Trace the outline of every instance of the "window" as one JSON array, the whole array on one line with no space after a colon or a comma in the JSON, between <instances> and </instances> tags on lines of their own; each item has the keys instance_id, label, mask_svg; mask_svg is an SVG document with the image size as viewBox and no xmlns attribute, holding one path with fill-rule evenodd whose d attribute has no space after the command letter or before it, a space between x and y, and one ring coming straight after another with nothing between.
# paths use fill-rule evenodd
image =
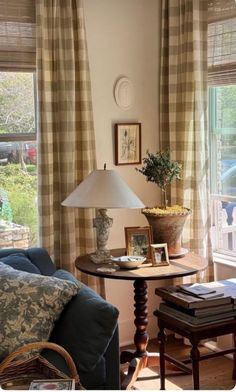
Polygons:
<instances>
[{"instance_id":1,"label":"window","mask_svg":"<svg viewBox=\"0 0 236 392\"><path fill-rule=\"evenodd\" d=\"M209 94L209 117L210 145L212 210L213 223L212 228L213 250L228 256L236 256L236 109L236 2L233 0L226 0L223 2L219 0L208 0L208 72Z\"/></svg>"},{"instance_id":2,"label":"window","mask_svg":"<svg viewBox=\"0 0 236 392\"><path fill-rule=\"evenodd\" d=\"M212 171L214 175L212 178L212 190L216 193L232 196L236 196L236 109L236 85L232 85L230 86L223 86L211 88L209 90L209 126L211 131Z\"/></svg>"},{"instance_id":3,"label":"window","mask_svg":"<svg viewBox=\"0 0 236 392\"><path fill-rule=\"evenodd\" d=\"M35 78L34 74L36 66L36 45L35 2L30 0L0 0L0 29L1 33L0 48L0 247L24 247L37 245L37 177L36 173L37 157L36 132Z\"/></svg>"},{"instance_id":4,"label":"window","mask_svg":"<svg viewBox=\"0 0 236 392\"><path fill-rule=\"evenodd\" d=\"M22 247L35 246L37 243L37 232L38 228L37 219L37 155L36 132L35 77L33 72L0 72L0 247Z\"/></svg>"},{"instance_id":5,"label":"window","mask_svg":"<svg viewBox=\"0 0 236 392\"><path fill-rule=\"evenodd\" d=\"M209 122L210 136L211 158L211 186L213 197L214 224L213 229L213 244L216 251L230 255L236 255L236 113L235 109L236 105L236 85L212 87L209 90Z\"/></svg>"}]
</instances>

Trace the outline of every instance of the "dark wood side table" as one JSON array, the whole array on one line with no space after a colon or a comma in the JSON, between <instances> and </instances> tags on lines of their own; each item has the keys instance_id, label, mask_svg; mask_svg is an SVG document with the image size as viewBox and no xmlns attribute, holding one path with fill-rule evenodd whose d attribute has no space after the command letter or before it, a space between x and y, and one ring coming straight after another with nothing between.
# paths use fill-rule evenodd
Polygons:
<instances>
[{"instance_id":1,"label":"dark wood side table","mask_svg":"<svg viewBox=\"0 0 236 392\"><path fill-rule=\"evenodd\" d=\"M130 389L136 380L141 369L153 366L159 366L159 357L158 353L150 353L147 351L148 339L147 329L148 321L147 303L148 299L147 290L147 281L152 280L163 280L173 278L182 277L195 274L207 267L207 261L203 258L193 253L189 253L182 258L171 260L169 266L161 266L155 267L142 265L138 268L130 270L126 269L119 269L112 273L98 271L98 267L107 267L107 264L95 264L90 260L89 255L80 256L76 259L75 264L80 271L91 275L110 279L129 280L134 281L134 313L135 317L134 322L136 329L134 337L135 351L122 351L120 359L122 363L129 362L128 374L122 382L122 389ZM125 249L115 249L110 252L115 257L125 255ZM170 364L170 368L174 369L173 365Z\"/></svg>"},{"instance_id":2,"label":"dark wood side table","mask_svg":"<svg viewBox=\"0 0 236 392\"><path fill-rule=\"evenodd\" d=\"M233 370L232 377L235 381L236 377L236 319L232 320L218 320L217 322L200 325L194 325L179 319L178 317L166 313L163 311L157 310L153 313L157 316L159 331L158 338L160 350L160 389L165 391L165 360L171 362L187 373L192 373L193 385L194 390L200 390L199 371L199 362L203 360L220 356L231 353L233 353ZM174 357L165 352L165 329L173 331L188 339L189 339L191 345L190 350L190 358L183 361L176 360ZM212 338L223 335L233 333L233 347L226 350L220 350L216 352L201 355L198 347L201 340ZM192 363L192 372L188 365L185 364Z\"/></svg>"}]
</instances>

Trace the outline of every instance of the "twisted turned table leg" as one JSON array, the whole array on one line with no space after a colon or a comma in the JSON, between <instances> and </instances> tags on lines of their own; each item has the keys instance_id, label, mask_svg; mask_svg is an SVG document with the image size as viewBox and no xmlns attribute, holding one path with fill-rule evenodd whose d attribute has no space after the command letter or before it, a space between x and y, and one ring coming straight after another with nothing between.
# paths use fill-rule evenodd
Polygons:
<instances>
[{"instance_id":1,"label":"twisted turned table leg","mask_svg":"<svg viewBox=\"0 0 236 392\"><path fill-rule=\"evenodd\" d=\"M134 323L136 327L136 331L134 337L134 341L136 350L128 350L121 352L120 362L123 364L129 362L129 366L127 376L124 377L121 384L121 389L130 389L138 377L139 373L143 368L148 367L159 367L160 363L159 358L159 353L148 353L147 348L149 337L147 332L148 318L147 304L148 298L147 284L145 279L138 279L134 281L134 314L135 316ZM170 370L179 370L177 367L169 362L166 362L165 367Z\"/></svg>"},{"instance_id":2,"label":"twisted turned table leg","mask_svg":"<svg viewBox=\"0 0 236 392\"><path fill-rule=\"evenodd\" d=\"M134 341L136 350L129 350L121 352L121 363L129 362L130 363L127 376L125 378L122 383L122 389L130 389L133 384L136 380L141 369L145 367L154 366L159 366L159 356L156 352L151 354L146 351L149 339L147 331L148 319L147 303L148 299L147 290L147 282L143 279L138 279L134 281L134 314L135 316L134 323L136 327L136 331L134 337Z\"/></svg>"},{"instance_id":3,"label":"twisted turned table leg","mask_svg":"<svg viewBox=\"0 0 236 392\"><path fill-rule=\"evenodd\" d=\"M147 355L146 347L148 343L149 337L147 333L147 328L148 322L147 315L148 317L147 304L148 299L147 290L147 285L145 280L136 280L134 283L134 308L135 308L134 312L135 318L134 323L136 327L136 331L134 337L134 341L136 348L135 356L142 357Z\"/></svg>"},{"instance_id":4,"label":"twisted turned table leg","mask_svg":"<svg viewBox=\"0 0 236 392\"><path fill-rule=\"evenodd\" d=\"M130 363L127 376L125 378L122 383L122 389L130 389L133 384L136 380L141 369L146 366L147 360L146 361L147 353L146 349L148 342L148 336L146 328L148 323L147 314L147 302L148 298L147 293L147 285L145 280L142 279L134 281L134 312L135 318L134 323L136 327L136 331L134 337L134 341L136 350L129 350L121 352L121 363L129 362Z\"/></svg>"}]
</instances>

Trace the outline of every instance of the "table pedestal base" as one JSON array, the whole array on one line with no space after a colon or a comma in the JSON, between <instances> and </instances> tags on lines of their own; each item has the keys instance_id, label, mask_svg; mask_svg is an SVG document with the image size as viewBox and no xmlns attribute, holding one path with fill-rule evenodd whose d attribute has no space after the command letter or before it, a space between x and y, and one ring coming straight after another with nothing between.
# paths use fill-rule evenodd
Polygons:
<instances>
[{"instance_id":1,"label":"table pedestal base","mask_svg":"<svg viewBox=\"0 0 236 392\"><path fill-rule=\"evenodd\" d=\"M136 356L136 352L131 350L129 351L122 351L120 360L121 364L123 364L127 362L129 362L129 366L127 375L126 375L122 381L121 385L121 389L130 389L134 383L137 379L140 371L145 368L148 367L152 367L159 366L159 354L157 353L149 353L147 352L145 356L140 357Z\"/></svg>"},{"instance_id":2,"label":"table pedestal base","mask_svg":"<svg viewBox=\"0 0 236 392\"><path fill-rule=\"evenodd\" d=\"M150 353L146 350L148 343L149 338L147 332L147 326L148 322L147 315L147 302L148 298L147 293L147 285L145 279L137 279L134 283L134 304L135 312L134 310L135 318L134 323L136 327L136 331L134 337L134 342L137 350L126 350L121 353L120 359L120 363L123 364L128 362L129 366L127 375L125 375L121 381L121 389L131 389L132 386L137 379L140 371L145 368L154 367L160 367L159 353ZM178 371L181 370L173 364L167 361L166 365L166 369L171 370Z\"/></svg>"},{"instance_id":3,"label":"table pedestal base","mask_svg":"<svg viewBox=\"0 0 236 392\"><path fill-rule=\"evenodd\" d=\"M135 354L137 353L133 350L130 350L121 352L120 363L123 364L129 362L129 365L127 375L122 375L121 385L121 389L131 389L131 388L137 379L141 370L145 368L160 367L159 353L150 352L146 352L146 355L139 357ZM175 365L171 363L166 361L165 368L172 371L183 371L175 366ZM159 377L159 375L156 376Z\"/></svg>"}]
</instances>

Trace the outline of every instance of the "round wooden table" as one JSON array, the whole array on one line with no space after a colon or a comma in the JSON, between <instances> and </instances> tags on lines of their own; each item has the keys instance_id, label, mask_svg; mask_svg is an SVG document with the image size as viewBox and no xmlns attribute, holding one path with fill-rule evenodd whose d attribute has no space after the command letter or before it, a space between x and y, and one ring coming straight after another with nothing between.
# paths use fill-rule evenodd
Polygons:
<instances>
[{"instance_id":1,"label":"round wooden table","mask_svg":"<svg viewBox=\"0 0 236 392\"><path fill-rule=\"evenodd\" d=\"M103 268L109 268L113 266L106 264L95 264L90 259L90 255L79 256L75 262L76 268L82 272L98 277L123 280L133 280L134 292L134 323L136 327L136 331L134 337L134 342L136 349L135 351L128 350L121 352L121 363L129 362L129 367L127 375L122 382L122 389L130 389L136 380L141 369L145 367L159 366L159 357L158 353L150 353L147 351L148 339L147 329L148 321L147 303L148 299L147 286L147 281L152 280L162 280L187 276L192 275L207 268L207 260L193 253L189 253L183 257L170 260L170 264L166 266L156 266L154 267L150 264L143 264L139 267L131 270L127 269L118 269L114 272L102 271L98 269ZM125 255L125 249L114 249L110 253L115 257ZM177 370L174 366L170 364L170 368Z\"/></svg>"}]
</instances>

